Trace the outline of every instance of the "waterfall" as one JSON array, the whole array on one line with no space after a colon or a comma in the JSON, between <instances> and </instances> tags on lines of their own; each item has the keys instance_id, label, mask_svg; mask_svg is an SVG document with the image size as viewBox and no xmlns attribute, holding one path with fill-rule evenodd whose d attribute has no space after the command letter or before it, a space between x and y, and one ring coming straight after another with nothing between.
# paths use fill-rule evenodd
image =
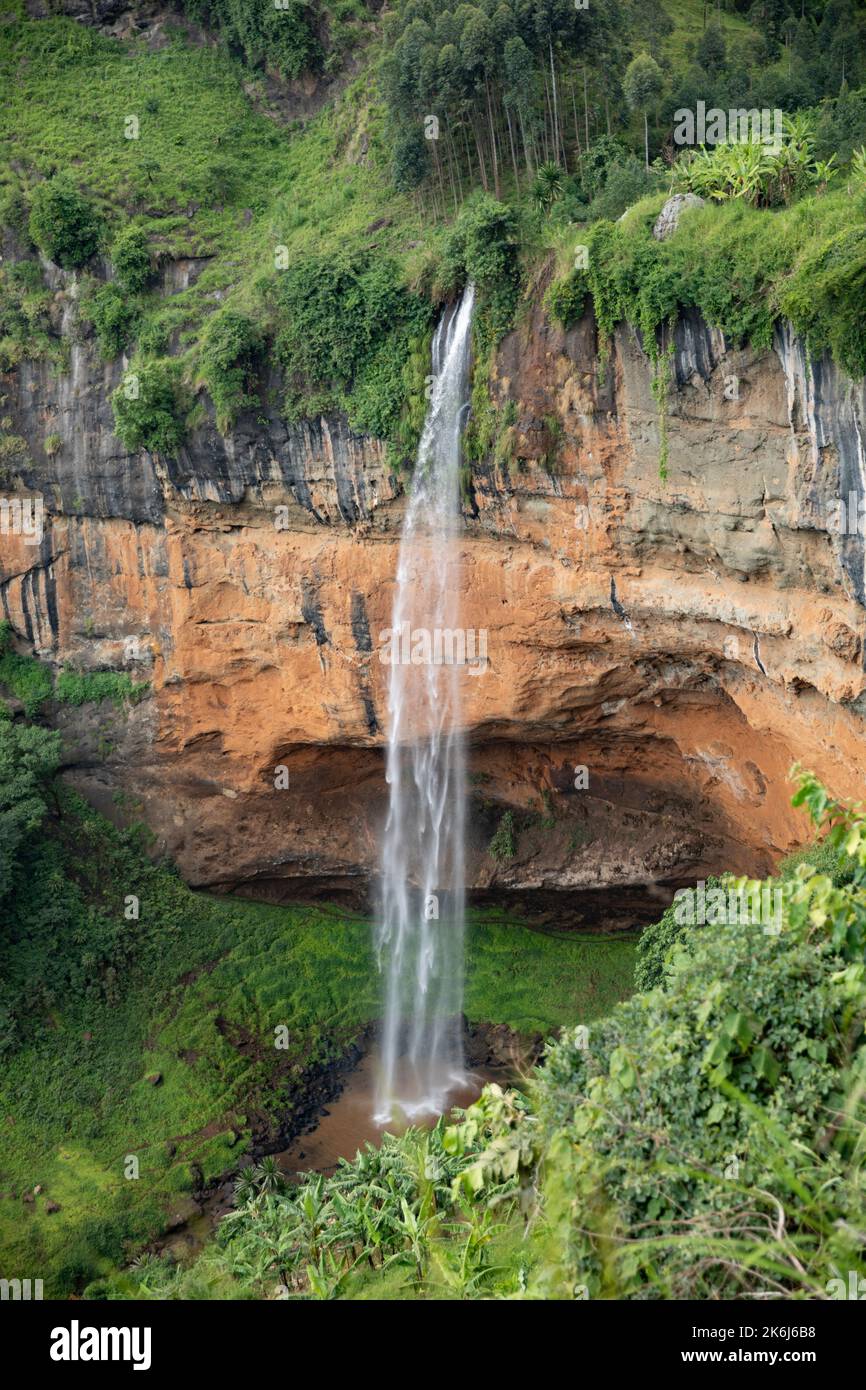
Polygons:
<instances>
[{"instance_id":1,"label":"waterfall","mask_svg":"<svg viewBox=\"0 0 866 1390\"><path fill-rule=\"evenodd\" d=\"M433 336L430 398L400 542L392 616L387 763L389 802L382 857L382 899L376 939L379 967L386 983L376 1115L384 1123L398 1110L411 1117L444 1109L449 1091L464 1080L462 1029L464 908L464 824L465 776L460 713L460 665L454 658L460 618L460 580L457 538L461 433L468 407L470 336L474 291L469 285L457 307L444 313Z\"/></svg>"}]
</instances>

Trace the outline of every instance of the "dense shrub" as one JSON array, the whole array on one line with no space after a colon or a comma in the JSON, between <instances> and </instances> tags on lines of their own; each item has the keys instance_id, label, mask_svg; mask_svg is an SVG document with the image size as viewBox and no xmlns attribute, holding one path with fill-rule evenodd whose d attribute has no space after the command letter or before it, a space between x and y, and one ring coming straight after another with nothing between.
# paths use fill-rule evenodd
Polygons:
<instances>
[{"instance_id":1,"label":"dense shrub","mask_svg":"<svg viewBox=\"0 0 866 1390\"><path fill-rule=\"evenodd\" d=\"M657 191L662 184L662 177L653 170L647 171L642 161L632 155L610 166L604 185L592 202L588 215L592 220L603 219L616 220L630 207L648 195Z\"/></svg>"},{"instance_id":2,"label":"dense shrub","mask_svg":"<svg viewBox=\"0 0 866 1390\"><path fill-rule=\"evenodd\" d=\"M121 288L116 283L108 283L99 287L87 300L82 307L84 312L92 322L103 357L108 360L117 357L129 343L135 331L139 316L135 307Z\"/></svg>"},{"instance_id":3,"label":"dense shrub","mask_svg":"<svg viewBox=\"0 0 866 1390\"><path fill-rule=\"evenodd\" d=\"M779 866L779 875L783 881L796 880L801 865L809 866L817 873L828 876L836 888L852 882L854 869L851 860L831 844L828 840L824 838L785 857Z\"/></svg>"},{"instance_id":4,"label":"dense shrub","mask_svg":"<svg viewBox=\"0 0 866 1390\"><path fill-rule=\"evenodd\" d=\"M741 1190L774 1186L774 1160L751 1104L795 1142L815 1147L830 1119L846 1054L845 1017L851 1002L846 982L839 982L843 963L829 942L807 942L787 933L778 939L759 927L708 927L691 935L688 948L671 967L666 989L635 996L590 1030L588 1044L571 1033L550 1048L539 1088L539 1106L548 1139L561 1161L552 1202L564 1276L599 1292L604 1278L604 1244L622 1239L675 1237L683 1228L708 1237L729 1228L751 1209ZM665 1270L669 1297L696 1295L703 1273L688 1242L680 1249L648 1240L647 1249L616 1250L623 1260L620 1278L638 1285ZM715 1288L737 1292L742 1281L715 1269ZM564 1221L565 1192L576 1210L576 1219Z\"/></svg>"},{"instance_id":5,"label":"dense shrub","mask_svg":"<svg viewBox=\"0 0 866 1390\"><path fill-rule=\"evenodd\" d=\"M515 827L513 813L507 810L501 818L488 847L489 854L498 861L505 861L514 857L515 851Z\"/></svg>"},{"instance_id":6,"label":"dense shrub","mask_svg":"<svg viewBox=\"0 0 866 1390\"><path fill-rule=\"evenodd\" d=\"M603 190L609 174L614 167L623 163L629 152L621 137L602 135L595 139L581 157L579 166L581 187L587 202L592 202Z\"/></svg>"},{"instance_id":7,"label":"dense shrub","mask_svg":"<svg viewBox=\"0 0 866 1390\"><path fill-rule=\"evenodd\" d=\"M259 403L259 396L250 388L254 381L263 345L263 337L256 325L245 315L235 310L226 309L212 316L205 331L200 361L200 376L214 403L219 429L225 433L234 422L238 413Z\"/></svg>"},{"instance_id":8,"label":"dense shrub","mask_svg":"<svg viewBox=\"0 0 866 1390\"><path fill-rule=\"evenodd\" d=\"M544 1133L548 1217L553 1223L556 1250L547 1272L550 1289L560 1291L583 1282L592 1294L675 1297L728 1296L770 1289L818 1292L837 1267L863 1268L855 1228L866 1208L866 1193L856 1155L864 1133L864 1019L866 1015L866 820L830 798L812 776L802 775L794 803L805 805L828 838L811 857L827 862L834 877L817 871L806 855L792 870L778 932L759 925L714 925L680 933L664 918L642 960L644 977L664 975L664 987L635 995L599 1024L568 1034L551 1046L536 1091Z\"/></svg>"},{"instance_id":9,"label":"dense shrub","mask_svg":"<svg viewBox=\"0 0 866 1390\"><path fill-rule=\"evenodd\" d=\"M0 225L9 229L19 240L26 241L28 237L29 207L24 191L18 183L11 183L4 188L0 194Z\"/></svg>"},{"instance_id":10,"label":"dense shrub","mask_svg":"<svg viewBox=\"0 0 866 1390\"><path fill-rule=\"evenodd\" d=\"M830 192L824 197L805 199L772 215L733 199L720 207L692 209L683 217L675 235L662 242L653 240L652 228L663 197L643 201L621 222L599 221L587 230L588 267L575 271L552 289L549 303L576 304L581 293L591 292L603 349L617 323L628 321L641 331L644 347L658 367L661 335L682 307L693 306L734 345L749 342L761 350L771 347L775 322L787 317L816 354L828 349L839 365L855 379L866 373L866 333L861 308L866 288L866 229L850 223L850 198Z\"/></svg>"},{"instance_id":11,"label":"dense shrub","mask_svg":"<svg viewBox=\"0 0 866 1390\"><path fill-rule=\"evenodd\" d=\"M545 305L551 317L563 327L567 329L579 320L583 313L588 292L588 285L585 277L580 271L551 282L545 297Z\"/></svg>"},{"instance_id":12,"label":"dense shrub","mask_svg":"<svg viewBox=\"0 0 866 1390\"><path fill-rule=\"evenodd\" d=\"M814 122L804 112L793 118L786 118L784 136L777 147L755 138L724 143L690 152L679 160L674 167L675 186L714 200L741 199L753 206L770 207L788 203L810 187L827 181L833 172L832 168L814 160Z\"/></svg>"},{"instance_id":13,"label":"dense shrub","mask_svg":"<svg viewBox=\"0 0 866 1390\"><path fill-rule=\"evenodd\" d=\"M119 283L128 293L137 294L145 289L152 273L152 269L148 238L144 229L134 223L130 223L117 234L111 247L111 258Z\"/></svg>"},{"instance_id":14,"label":"dense shrub","mask_svg":"<svg viewBox=\"0 0 866 1390\"><path fill-rule=\"evenodd\" d=\"M642 933L638 943L635 966L635 989L640 990L650 990L665 983L666 965L670 962L674 948L681 942L686 935L696 929L677 920L677 905L676 900L665 912L659 921L646 927ZM717 888L722 880L711 876L706 884L707 889Z\"/></svg>"},{"instance_id":15,"label":"dense shrub","mask_svg":"<svg viewBox=\"0 0 866 1390\"><path fill-rule=\"evenodd\" d=\"M170 359L157 359L149 362L134 363L124 382L112 395L115 433L129 451L141 449L167 454L175 453L185 436L179 365Z\"/></svg>"},{"instance_id":16,"label":"dense shrub","mask_svg":"<svg viewBox=\"0 0 866 1390\"><path fill-rule=\"evenodd\" d=\"M58 676L55 688L55 697L61 703L78 706L91 702L98 702L110 698L118 707L128 700L135 704L147 693L149 686L148 682L136 683L128 673L111 671L77 672L67 666Z\"/></svg>"},{"instance_id":17,"label":"dense shrub","mask_svg":"<svg viewBox=\"0 0 866 1390\"><path fill-rule=\"evenodd\" d=\"M388 438L395 434L404 407L403 367L410 357L413 342L428 329L432 314L430 303L404 289L395 263L362 255L341 258L312 256L297 261L279 276L276 292L277 329L274 353L287 374L286 410L291 419L340 407L348 409L354 424Z\"/></svg>"},{"instance_id":18,"label":"dense shrub","mask_svg":"<svg viewBox=\"0 0 866 1390\"><path fill-rule=\"evenodd\" d=\"M57 350L57 339L51 337L50 311L51 294L44 284L40 265L34 260L25 260L0 266L0 371L8 371L22 359L48 355Z\"/></svg>"},{"instance_id":19,"label":"dense shrub","mask_svg":"<svg viewBox=\"0 0 866 1390\"><path fill-rule=\"evenodd\" d=\"M475 334L482 351L495 344L512 325L519 292L518 229L514 211L487 195L482 195L465 203L446 241L440 271L441 288L453 294L468 282L473 282L478 292Z\"/></svg>"},{"instance_id":20,"label":"dense shrub","mask_svg":"<svg viewBox=\"0 0 866 1390\"><path fill-rule=\"evenodd\" d=\"M52 682L49 668L31 656L15 652L11 644L11 629L8 622L4 621L0 623L0 685L23 704L25 714L29 719L39 713L43 704L52 695Z\"/></svg>"},{"instance_id":21,"label":"dense shrub","mask_svg":"<svg viewBox=\"0 0 866 1390\"><path fill-rule=\"evenodd\" d=\"M59 174L37 185L32 197L29 224L30 237L50 260L67 269L75 269L84 265L98 251L102 227L101 220L90 202L82 195L68 175Z\"/></svg>"},{"instance_id":22,"label":"dense shrub","mask_svg":"<svg viewBox=\"0 0 866 1390\"><path fill-rule=\"evenodd\" d=\"M314 30L314 16L311 7L302 0L290 0L278 10L273 3L250 5L247 0L182 0L182 7L189 17L212 28L217 28L231 49L240 52L249 64L273 67L286 77L295 78L304 70L319 66L323 51Z\"/></svg>"}]
</instances>

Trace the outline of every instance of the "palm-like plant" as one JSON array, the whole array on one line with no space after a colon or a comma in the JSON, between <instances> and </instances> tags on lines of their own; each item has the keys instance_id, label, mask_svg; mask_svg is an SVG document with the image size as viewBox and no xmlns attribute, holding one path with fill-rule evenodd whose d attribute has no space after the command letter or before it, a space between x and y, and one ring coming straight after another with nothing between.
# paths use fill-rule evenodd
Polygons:
<instances>
[{"instance_id":1,"label":"palm-like plant","mask_svg":"<svg viewBox=\"0 0 866 1390\"><path fill-rule=\"evenodd\" d=\"M532 198L538 210L545 214L549 213L552 206L562 195L563 187L563 172L557 164L549 162L538 167L532 189Z\"/></svg>"},{"instance_id":2,"label":"palm-like plant","mask_svg":"<svg viewBox=\"0 0 866 1390\"><path fill-rule=\"evenodd\" d=\"M234 1185L234 1203L237 1208L243 1208L255 1201L260 1193L251 1169L247 1168L242 1170L236 1179Z\"/></svg>"},{"instance_id":3,"label":"palm-like plant","mask_svg":"<svg viewBox=\"0 0 866 1390\"><path fill-rule=\"evenodd\" d=\"M272 1193L282 1190L285 1185L285 1177L274 1155L265 1155L252 1171L252 1183L259 1193Z\"/></svg>"}]
</instances>

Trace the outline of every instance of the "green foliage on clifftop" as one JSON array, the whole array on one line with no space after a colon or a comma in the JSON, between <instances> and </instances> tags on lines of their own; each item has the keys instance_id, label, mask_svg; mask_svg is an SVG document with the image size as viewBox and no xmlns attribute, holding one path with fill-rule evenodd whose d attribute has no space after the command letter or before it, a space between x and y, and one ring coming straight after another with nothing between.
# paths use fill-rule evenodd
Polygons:
<instances>
[{"instance_id":1,"label":"green foliage on clifftop","mask_svg":"<svg viewBox=\"0 0 866 1390\"><path fill-rule=\"evenodd\" d=\"M779 211L756 210L738 201L686 210L674 235L661 243L652 237L652 228L664 200L661 195L638 204L621 223L599 222L587 231L588 264L552 286L547 300L552 312L567 325L579 314L587 294L591 294L602 339L608 341L616 324L627 321L641 330L645 347L652 352L663 330L683 308L694 307L735 346L750 342L757 348L771 347L775 323L788 318L816 355L828 350L842 369L856 378L866 374L866 229L852 218L852 201L846 191L812 196Z\"/></svg>"},{"instance_id":2,"label":"green foliage on clifftop","mask_svg":"<svg viewBox=\"0 0 866 1390\"><path fill-rule=\"evenodd\" d=\"M829 16L803 15L793 50L774 19L760 35L738 14L723 14L710 43L697 5L679 0L652 17L606 2L592 23L571 8L462 7L458 15L429 0L377 17L357 0L254 10L233 0L187 0L165 24L166 45L154 50L144 39L118 40L68 18L27 19L20 4L6 4L0 31L0 73L10 98L0 126L0 216L28 261L0 270L0 366L39 354L63 367L70 340L59 337L60 300L45 291L33 243L68 267L83 266L78 333L92 326L104 356L135 355L145 377L165 382L165 359L176 360L179 391L117 411L123 445L173 452L206 414L192 398L207 390L223 431L244 411L285 409L290 418L343 409L354 428L387 439L394 464L412 461L423 414L429 328L442 302L470 278L478 285L475 398L467 450L474 460L488 455L496 436L484 419L491 348L518 317L520 293L552 245L591 240L598 264L551 291L550 310L571 322L591 289L604 327L629 314L645 334L664 416L664 344L655 344L677 304L699 307L733 337L766 344L772 322L783 315L856 375L865 362L858 305L863 289L862 219L845 191L851 154L866 138L863 43L849 25L845 1ZM684 224L669 246L648 248L640 206L622 224L612 221L643 191L663 187L669 176L660 163L642 169L643 112L627 110L619 86L631 59L648 48L661 57L666 90L649 115L652 140L663 147L676 105L733 101L740 89L813 113L812 150L828 193L769 216L726 207ZM371 39L360 76L333 89L309 87L309 72L335 71L358 36ZM848 85L837 93L815 35L844 57ZM414 149L423 183L392 179L396 154ZM286 377L266 402L261 391L273 365ZM426 140L420 119L430 113L440 121L439 141ZM586 40L578 66L564 36L572 29ZM203 45L180 13L221 40ZM241 322L255 329L235 342ZM304 92L290 81L304 70Z\"/></svg>"}]
</instances>

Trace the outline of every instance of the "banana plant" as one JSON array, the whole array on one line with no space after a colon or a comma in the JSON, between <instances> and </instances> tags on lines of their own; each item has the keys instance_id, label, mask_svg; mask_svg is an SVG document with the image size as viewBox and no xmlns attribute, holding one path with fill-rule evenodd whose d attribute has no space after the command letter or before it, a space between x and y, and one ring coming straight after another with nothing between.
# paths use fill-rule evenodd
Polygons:
<instances>
[{"instance_id":1,"label":"banana plant","mask_svg":"<svg viewBox=\"0 0 866 1390\"><path fill-rule=\"evenodd\" d=\"M403 1240L403 1248L390 1257L385 1263L386 1267L391 1264L411 1262L414 1268L414 1283L420 1288L424 1280L429 1253L431 1236L436 1223L435 1217L423 1218L413 1211L404 1197L401 1201L401 1212L398 1229Z\"/></svg>"},{"instance_id":2,"label":"banana plant","mask_svg":"<svg viewBox=\"0 0 866 1390\"><path fill-rule=\"evenodd\" d=\"M319 1174L304 1185L294 1204L296 1220L293 1233L304 1260L316 1265L326 1242L326 1232L333 1208L325 1193L325 1179Z\"/></svg>"},{"instance_id":3,"label":"banana plant","mask_svg":"<svg viewBox=\"0 0 866 1390\"><path fill-rule=\"evenodd\" d=\"M306 1266L305 1273L310 1292L315 1299L325 1301L339 1299L344 1293L348 1279L360 1261L360 1258L347 1265L341 1264L334 1256L330 1250L322 1250L319 1255L317 1262Z\"/></svg>"}]
</instances>

